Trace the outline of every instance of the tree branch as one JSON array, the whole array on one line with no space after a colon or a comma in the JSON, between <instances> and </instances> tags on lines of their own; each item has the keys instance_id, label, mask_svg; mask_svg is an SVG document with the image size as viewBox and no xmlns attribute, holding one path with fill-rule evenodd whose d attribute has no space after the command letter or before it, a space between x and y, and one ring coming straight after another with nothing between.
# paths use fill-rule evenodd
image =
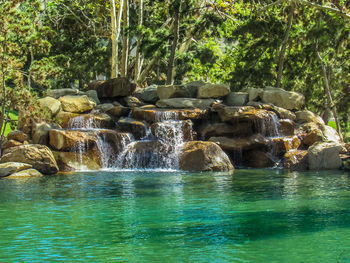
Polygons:
<instances>
[{"instance_id":1,"label":"tree branch","mask_svg":"<svg viewBox=\"0 0 350 263\"><path fill-rule=\"evenodd\" d=\"M304 0L299 0L299 2L308 6L309 6L326 11L330 12L335 13L345 18L350 19L350 14L347 13L335 8L327 6L325 6L314 3Z\"/></svg>"}]
</instances>

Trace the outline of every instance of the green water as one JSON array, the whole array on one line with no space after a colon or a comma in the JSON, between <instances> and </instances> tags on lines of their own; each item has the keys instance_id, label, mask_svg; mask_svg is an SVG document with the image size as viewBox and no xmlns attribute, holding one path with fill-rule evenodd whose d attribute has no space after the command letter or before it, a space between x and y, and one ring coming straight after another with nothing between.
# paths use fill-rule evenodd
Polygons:
<instances>
[{"instance_id":1,"label":"green water","mask_svg":"<svg viewBox=\"0 0 350 263\"><path fill-rule=\"evenodd\" d=\"M0 262L209 262L350 262L350 183L349 174L340 172L304 173L286 173L274 170L240 170L231 175L223 173L204 173L200 174L155 172L113 172L81 173L41 178L0 180Z\"/></svg>"}]
</instances>

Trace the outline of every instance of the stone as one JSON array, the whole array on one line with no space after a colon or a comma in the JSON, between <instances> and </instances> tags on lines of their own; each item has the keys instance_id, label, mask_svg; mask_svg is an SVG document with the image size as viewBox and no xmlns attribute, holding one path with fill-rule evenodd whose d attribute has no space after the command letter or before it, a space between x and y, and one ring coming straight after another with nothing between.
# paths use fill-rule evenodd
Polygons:
<instances>
[{"instance_id":1,"label":"stone","mask_svg":"<svg viewBox=\"0 0 350 263\"><path fill-rule=\"evenodd\" d=\"M29 135L19 130L14 130L16 131L10 131L12 132L8 133L7 138L9 140L13 140L23 143L25 141L29 141Z\"/></svg>"},{"instance_id":2,"label":"stone","mask_svg":"<svg viewBox=\"0 0 350 263\"><path fill-rule=\"evenodd\" d=\"M100 111L106 112L114 108L116 106L111 103L103 103L105 104L100 104L96 106L97 111L98 110L102 110Z\"/></svg>"},{"instance_id":3,"label":"stone","mask_svg":"<svg viewBox=\"0 0 350 263\"><path fill-rule=\"evenodd\" d=\"M151 85L147 87L142 89L137 90L134 94L134 96L143 101L147 103L157 103L155 102L159 99L157 91L157 85Z\"/></svg>"},{"instance_id":4,"label":"stone","mask_svg":"<svg viewBox=\"0 0 350 263\"><path fill-rule=\"evenodd\" d=\"M4 150L9 148L22 145L23 143L13 140L7 140L4 145L3 148Z\"/></svg>"},{"instance_id":5,"label":"stone","mask_svg":"<svg viewBox=\"0 0 350 263\"><path fill-rule=\"evenodd\" d=\"M38 99L38 101L42 107L48 109L51 114L51 116L56 116L59 111L61 110L61 102L58 100L54 98L50 97L43 97L45 98Z\"/></svg>"},{"instance_id":6,"label":"stone","mask_svg":"<svg viewBox=\"0 0 350 263\"><path fill-rule=\"evenodd\" d=\"M90 111L96 106L96 103L90 99L90 98L85 95L81 95L83 96L64 96L59 98L60 101L62 105L62 109L67 112L76 113L82 113Z\"/></svg>"},{"instance_id":7,"label":"stone","mask_svg":"<svg viewBox=\"0 0 350 263\"><path fill-rule=\"evenodd\" d=\"M155 122L172 119L183 120L189 119L190 120L201 120L206 119L210 116L208 110L198 109L200 108L192 109L168 109L170 110L151 108L135 108L132 113L132 117L135 119L152 123Z\"/></svg>"},{"instance_id":8,"label":"stone","mask_svg":"<svg viewBox=\"0 0 350 263\"><path fill-rule=\"evenodd\" d=\"M308 122L310 123L305 123L302 125L300 127L298 132L301 133L302 140L304 144L310 146L314 144L316 142L323 141L324 135L323 137L322 127L316 123L312 122Z\"/></svg>"},{"instance_id":9,"label":"stone","mask_svg":"<svg viewBox=\"0 0 350 263\"><path fill-rule=\"evenodd\" d=\"M273 105L270 109L267 109L266 106L263 106L263 109L270 110L270 111L274 111L280 119L288 119L294 121L296 120L296 116L292 111L284 109L285 108L278 107Z\"/></svg>"},{"instance_id":10,"label":"stone","mask_svg":"<svg viewBox=\"0 0 350 263\"><path fill-rule=\"evenodd\" d=\"M189 93L191 98L196 98L197 96L199 87L204 86L206 83L202 81L194 81L190 82L186 84L185 85L185 89L188 90Z\"/></svg>"},{"instance_id":11,"label":"stone","mask_svg":"<svg viewBox=\"0 0 350 263\"><path fill-rule=\"evenodd\" d=\"M199 87L198 90L197 98L202 99L217 98L221 98L227 96L231 91L229 86L222 84L206 84L204 85Z\"/></svg>"},{"instance_id":12,"label":"stone","mask_svg":"<svg viewBox=\"0 0 350 263\"><path fill-rule=\"evenodd\" d=\"M232 92L225 98L224 103L225 105L232 106L243 106L247 104L248 100L248 93L246 92Z\"/></svg>"},{"instance_id":13,"label":"stone","mask_svg":"<svg viewBox=\"0 0 350 263\"><path fill-rule=\"evenodd\" d=\"M327 125L326 124L323 131L324 139L325 141L339 143L337 144L342 144L342 141L337 131L333 128Z\"/></svg>"},{"instance_id":14,"label":"stone","mask_svg":"<svg viewBox=\"0 0 350 263\"><path fill-rule=\"evenodd\" d=\"M136 87L136 85L129 82L128 78L124 78L120 77L122 78L114 78L109 80L101 81L96 81L89 84L88 87L89 90L96 90L99 98L105 98L109 99L115 97L122 97L129 96L135 91Z\"/></svg>"},{"instance_id":15,"label":"stone","mask_svg":"<svg viewBox=\"0 0 350 263\"><path fill-rule=\"evenodd\" d=\"M85 96L86 95L96 103L96 105L99 105L100 103L100 99L99 101L98 95L96 90L89 90L85 92Z\"/></svg>"},{"instance_id":16,"label":"stone","mask_svg":"<svg viewBox=\"0 0 350 263\"><path fill-rule=\"evenodd\" d=\"M308 157L309 169L311 170L334 169L338 169L341 167L342 163L340 156L340 152L342 151L342 147L338 144L333 142L316 142L309 148L308 152Z\"/></svg>"},{"instance_id":17,"label":"stone","mask_svg":"<svg viewBox=\"0 0 350 263\"><path fill-rule=\"evenodd\" d=\"M58 128L57 125L51 125L45 122L41 122L39 123L35 123L33 124L32 135L32 140L34 144L49 145L49 131L54 128L56 129Z\"/></svg>"},{"instance_id":18,"label":"stone","mask_svg":"<svg viewBox=\"0 0 350 263\"><path fill-rule=\"evenodd\" d=\"M54 174L58 172L58 167L56 162L51 151L47 146L34 144L29 144L10 148L6 150L0 160L0 163L11 162L18 162L30 164L37 170L44 174Z\"/></svg>"},{"instance_id":19,"label":"stone","mask_svg":"<svg viewBox=\"0 0 350 263\"><path fill-rule=\"evenodd\" d=\"M19 130L27 134L31 134L32 129L32 125L33 121L32 118L29 113L24 111L20 110L18 116L18 130Z\"/></svg>"},{"instance_id":20,"label":"stone","mask_svg":"<svg viewBox=\"0 0 350 263\"><path fill-rule=\"evenodd\" d=\"M131 110L132 109L119 105L121 106L115 106L112 108L106 111L108 114L115 118L119 118L123 116L128 116Z\"/></svg>"},{"instance_id":21,"label":"stone","mask_svg":"<svg viewBox=\"0 0 350 263\"><path fill-rule=\"evenodd\" d=\"M259 134L255 134L255 135L248 137L235 138L219 137L211 137L208 141L214 142L220 146L223 150L232 151L237 151L253 149L261 148L267 145L267 142L263 136Z\"/></svg>"},{"instance_id":22,"label":"stone","mask_svg":"<svg viewBox=\"0 0 350 263\"><path fill-rule=\"evenodd\" d=\"M82 145L84 145L86 149L88 149L95 145L96 145L97 140L96 136L95 136L88 131L72 130L67 130L51 129L49 132L49 142L50 146L54 148L55 150L66 151L71 151L78 150L78 148Z\"/></svg>"},{"instance_id":23,"label":"stone","mask_svg":"<svg viewBox=\"0 0 350 263\"><path fill-rule=\"evenodd\" d=\"M263 91L263 89L259 88L250 88L246 91L248 92L248 96L249 102L258 101L260 101L262 97Z\"/></svg>"},{"instance_id":24,"label":"stone","mask_svg":"<svg viewBox=\"0 0 350 263\"><path fill-rule=\"evenodd\" d=\"M251 150L253 151L249 151L246 155L246 164L248 167L255 168L263 168L272 167L276 164L275 163L270 154L259 150Z\"/></svg>"},{"instance_id":25,"label":"stone","mask_svg":"<svg viewBox=\"0 0 350 263\"><path fill-rule=\"evenodd\" d=\"M94 158L88 153L84 153L80 154L76 152L63 152L53 151L53 153L59 167L60 171L66 171L87 170L97 170L101 169L101 165L99 161Z\"/></svg>"},{"instance_id":26,"label":"stone","mask_svg":"<svg viewBox=\"0 0 350 263\"><path fill-rule=\"evenodd\" d=\"M276 137L271 139L271 142L273 146L273 148L277 155L278 154L284 154L289 151L298 149L300 147L301 143L300 139L296 136L288 136L286 137Z\"/></svg>"},{"instance_id":27,"label":"stone","mask_svg":"<svg viewBox=\"0 0 350 263\"><path fill-rule=\"evenodd\" d=\"M143 106L144 104L144 103L140 101L137 97L129 96L127 97L124 98L124 99L126 106L131 108Z\"/></svg>"},{"instance_id":28,"label":"stone","mask_svg":"<svg viewBox=\"0 0 350 263\"><path fill-rule=\"evenodd\" d=\"M65 89L55 89L47 90L45 94L45 96L54 98L55 99L59 99L57 98L65 96L70 95L74 96L75 95L80 95L84 93L79 91L80 90L68 88L63 88Z\"/></svg>"},{"instance_id":29,"label":"stone","mask_svg":"<svg viewBox=\"0 0 350 263\"><path fill-rule=\"evenodd\" d=\"M92 112L94 113L84 114L70 119L70 120L68 124L68 128L71 129L107 129L114 128L115 124L111 117L108 114L100 112Z\"/></svg>"},{"instance_id":30,"label":"stone","mask_svg":"<svg viewBox=\"0 0 350 263\"><path fill-rule=\"evenodd\" d=\"M160 100L174 98L188 98L191 96L189 92L184 86L178 85L161 85L157 87L157 94Z\"/></svg>"},{"instance_id":31,"label":"stone","mask_svg":"<svg viewBox=\"0 0 350 263\"><path fill-rule=\"evenodd\" d=\"M304 106L305 102L305 98L302 94L295 92L290 91L286 91L282 89L276 88L266 88L263 93L262 96L262 102L266 103L270 103L274 105L285 109L292 110L299 110Z\"/></svg>"},{"instance_id":32,"label":"stone","mask_svg":"<svg viewBox=\"0 0 350 263\"><path fill-rule=\"evenodd\" d=\"M162 108L195 108L206 109L210 107L214 102L216 100L210 99L205 99L185 98L173 98L169 99L163 99L159 100L156 104L157 107Z\"/></svg>"},{"instance_id":33,"label":"stone","mask_svg":"<svg viewBox=\"0 0 350 263\"><path fill-rule=\"evenodd\" d=\"M296 117L296 122L300 124L312 122L324 126L322 125L326 125L325 124L322 118L314 113L310 111L306 110L302 111L298 111L295 113Z\"/></svg>"},{"instance_id":34,"label":"stone","mask_svg":"<svg viewBox=\"0 0 350 263\"><path fill-rule=\"evenodd\" d=\"M74 113L62 111L60 111L56 116L57 121L62 128L67 128L71 119L82 115L80 114Z\"/></svg>"},{"instance_id":35,"label":"stone","mask_svg":"<svg viewBox=\"0 0 350 263\"><path fill-rule=\"evenodd\" d=\"M224 137L245 136L249 136L253 134L252 127L251 123L245 122L243 122L238 125L233 125L226 123L209 123L201 126L198 130L201 139L206 140L207 140L211 137Z\"/></svg>"},{"instance_id":36,"label":"stone","mask_svg":"<svg viewBox=\"0 0 350 263\"><path fill-rule=\"evenodd\" d=\"M5 163L0 163L0 177L4 177L20 171L32 168L32 165L24 163L14 162L7 162Z\"/></svg>"},{"instance_id":37,"label":"stone","mask_svg":"<svg viewBox=\"0 0 350 263\"><path fill-rule=\"evenodd\" d=\"M196 141L190 141L185 143L183 147L182 152L180 155L180 169L187 171L230 171L235 170L229 158L218 145L212 142Z\"/></svg>"},{"instance_id":38,"label":"stone","mask_svg":"<svg viewBox=\"0 0 350 263\"><path fill-rule=\"evenodd\" d=\"M281 119L280 118L278 127L279 133L280 135L285 136L291 136L295 135L295 124L292 120L288 119Z\"/></svg>"},{"instance_id":39,"label":"stone","mask_svg":"<svg viewBox=\"0 0 350 263\"><path fill-rule=\"evenodd\" d=\"M146 124L140 121L130 118L120 118L117 124L120 128L122 131L132 133L136 139L140 139L146 136L147 132L147 128Z\"/></svg>"},{"instance_id":40,"label":"stone","mask_svg":"<svg viewBox=\"0 0 350 263\"><path fill-rule=\"evenodd\" d=\"M285 153L284 158L284 169L287 169L293 171L303 171L308 169L308 151L306 150L292 150Z\"/></svg>"},{"instance_id":41,"label":"stone","mask_svg":"<svg viewBox=\"0 0 350 263\"><path fill-rule=\"evenodd\" d=\"M39 170L33 169L26 169L28 170L24 170L14 173L7 177L9 179L21 178L32 177L43 177L43 174L38 171Z\"/></svg>"}]
</instances>

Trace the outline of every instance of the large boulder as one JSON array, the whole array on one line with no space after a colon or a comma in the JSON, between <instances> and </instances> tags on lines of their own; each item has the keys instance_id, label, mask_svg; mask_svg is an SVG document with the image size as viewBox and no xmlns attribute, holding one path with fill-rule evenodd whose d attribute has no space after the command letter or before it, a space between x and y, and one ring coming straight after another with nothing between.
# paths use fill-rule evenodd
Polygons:
<instances>
[{"instance_id":1,"label":"large boulder","mask_svg":"<svg viewBox=\"0 0 350 263\"><path fill-rule=\"evenodd\" d=\"M62 105L63 110L67 112L76 113L82 113L90 111L96 106L96 103L87 96L85 95L81 95L83 96L68 96L60 97L59 99Z\"/></svg>"},{"instance_id":2,"label":"large boulder","mask_svg":"<svg viewBox=\"0 0 350 263\"><path fill-rule=\"evenodd\" d=\"M180 98L187 98L191 96L189 92L185 87L186 86L178 85L161 85L157 87L157 94L160 99Z\"/></svg>"},{"instance_id":3,"label":"large boulder","mask_svg":"<svg viewBox=\"0 0 350 263\"><path fill-rule=\"evenodd\" d=\"M7 162L5 163L0 163L0 177L4 177L20 171L32 168L32 165L24 163L14 162Z\"/></svg>"},{"instance_id":4,"label":"large boulder","mask_svg":"<svg viewBox=\"0 0 350 263\"><path fill-rule=\"evenodd\" d=\"M214 98L221 98L226 96L231 92L229 86L222 84L206 84L204 85L199 87L198 90L197 98L201 99Z\"/></svg>"},{"instance_id":5,"label":"large boulder","mask_svg":"<svg viewBox=\"0 0 350 263\"><path fill-rule=\"evenodd\" d=\"M338 169L341 167L342 163L340 156L340 152L342 151L342 147L338 144L333 142L317 142L312 145L309 149L308 158L309 168L310 170L333 169Z\"/></svg>"},{"instance_id":6,"label":"large boulder","mask_svg":"<svg viewBox=\"0 0 350 263\"><path fill-rule=\"evenodd\" d=\"M193 81L191 82L190 82L186 84L185 83L185 88L187 89L189 93L191 98L196 98L197 96L198 90L200 87L205 85L206 83L202 81Z\"/></svg>"},{"instance_id":7,"label":"large boulder","mask_svg":"<svg viewBox=\"0 0 350 263\"><path fill-rule=\"evenodd\" d=\"M38 99L38 101L42 107L48 109L52 116L56 116L59 111L60 111L61 107L61 102L58 100L54 98L50 97L43 97L45 98Z\"/></svg>"},{"instance_id":8,"label":"large boulder","mask_svg":"<svg viewBox=\"0 0 350 263\"><path fill-rule=\"evenodd\" d=\"M101 165L100 160L96 159L96 157L92 156L91 152L85 152L81 153L73 152L65 152L53 151L53 154L56 160L59 167L60 171L66 171L87 170L97 170L101 169Z\"/></svg>"},{"instance_id":9,"label":"large boulder","mask_svg":"<svg viewBox=\"0 0 350 263\"><path fill-rule=\"evenodd\" d=\"M196 141L190 141L185 143L180 158L180 169L188 171L230 171L235 170L229 158L222 150L218 145L212 142Z\"/></svg>"},{"instance_id":10,"label":"large boulder","mask_svg":"<svg viewBox=\"0 0 350 263\"><path fill-rule=\"evenodd\" d=\"M134 94L134 96L145 102L150 103L157 103L155 102L159 99L157 91L157 85L151 85L147 87L142 89L137 90Z\"/></svg>"},{"instance_id":11,"label":"large boulder","mask_svg":"<svg viewBox=\"0 0 350 263\"><path fill-rule=\"evenodd\" d=\"M58 167L53 155L51 151L47 146L32 144L28 144L10 148L6 150L0 160L0 163L11 162L18 162L30 164L36 169L45 174L54 174L58 172Z\"/></svg>"},{"instance_id":12,"label":"large boulder","mask_svg":"<svg viewBox=\"0 0 350 263\"><path fill-rule=\"evenodd\" d=\"M10 140L14 140L19 142L23 142L22 143L26 141L29 141L30 138L29 138L28 134L25 133L21 131L17 130L13 131L12 130L9 134L8 132L7 139Z\"/></svg>"},{"instance_id":13,"label":"large boulder","mask_svg":"<svg viewBox=\"0 0 350 263\"><path fill-rule=\"evenodd\" d=\"M76 89L66 88L62 89L53 89L46 91L45 96L50 97L57 99L64 96L70 95L74 96L75 95L82 95L83 93Z\"/></svg>"},{"instance_id":14,"label":"large boulder","mask_svg":"<svg viewBox=\"0 0 350 263\"><path fill-rule=\"evenodd\" d=\"M307 170L308 168L308 151L304 150L292 150L285 153L284 158L284 168L293 171L300 171Z\"/></svg>"},{"instance_id":15,"label":"large boulder","mask_svg":"<svg viewBox=\"0 0 350 263\"><path fill-rule=\"evenodd\" d=\"M288 119L281 119L280 118L278 127L279 133L280 135L285 136L293 136L295 133L295 124L292 120Z\"/></svg>"},{"instance_id":16,"label":"large boulder","mask_svg":"<svg viewBox=\"0 0 350 263\"><path fill-rule=\"evenodd\" d=\"M213 104L215 100L211 99L206 99L186 98L172 98L168 99L162 99L160 100L156 103L157 107L164 108L197 108L204 109L208 108Z\"/></svg>"},{"instance_id":17,"label":"large boulder","mask_svg":"<svg viewBox=\"0 0 350 263\"><path fill-rule=\"evenodd\" d=\"M249 96L247 92L231 92L225 99L224 103L229 106L243 106L247 104L248 100L248 96Z\"/></svg>"},{"instance_id":18,"label":"large boulder","mask_svg":"<svg viewBox=\"0 0 350 263\"><path fill-rule=\"evenodd\" d=\"M97 137L86 131L74 130L67 130L51 129L49 132L49 140L50 146L54 148L55 150L64 151L72 151L77 150L84 145L84 148L88 149L95 145L97 141Z\"/></svg>"},{"instance_id":19,"label":"large boulder","mask_svg":"<svg viewBox=\"0 0 350 263\"><path fill-rule=\"evenodd\" d=\"M39 170L33 169L28 169L24 170L14 173L7 177L7 179L16 179L30 177L43 177L43 174L38 171Z\"/></svg>"},{"instance_id":20,"label":"large boulder","mask_svg":"<svg viewBox=\"0 0 350 263\"><path fill-rule=\"evenodd\" d=\"M262 102L266 103L270 103L283 108L290 110L296 110L300 109L304 106L305 102L305 98L302 94L295 92L290 91L286 91L282 89L276 88L266 88L263 93L262 96Z\"/></svg>"},{"instance_id":21,"label":"large boulder","mask_svg":"<svg viewBox=\"0 0 350 263\"><path fill-rule=\"evenodd\" d=\"M258 101L260 101L262 97L262 95L264 91L263 89L259 88L250 88L246 91L248 92L249 102Z\"/></svg>"},{"instance_id":22,"label":"large boulder","mask_svg":"<svg viewBox=\"0 0 350 263\"><path fill-rule=\"evenodd\" d=\"M91 90L96 90L100 99L102 98L106 98L121 97L129 96L133 93L136 88L136 85L129 82L128 78L114 78L109 80L103 81L99 81L93 82L88 85L88 89Z\"/></svg>"},{"instance_id":23,"label":"large boulder","mask_svg":"<svg viewBox=\"0 0 350 263\"><path fill-rule=\"evenodd\" d=\"M306 110L302 111L298 111L295 113L296 117L296 122L300 124L307 123L311 123L309 122L315 123L319 125L325 125L325 124L322 118L314 113L310 111Z\"/></svg>"},{"instance_id":24,"label":"large boulder","mask_svg":"<svg viewBox=\"0 0 350 263\"><path fill-rule=\"evenodd\" d=\"M233 138L221 137L211 137L208 141L214 142L220 146L223 150L232 151L237 151L253 149L261 148L267 145L267 142L263 136L259 134L255 134L255 135L248 137Z\"/></svg>"}]
</instances>

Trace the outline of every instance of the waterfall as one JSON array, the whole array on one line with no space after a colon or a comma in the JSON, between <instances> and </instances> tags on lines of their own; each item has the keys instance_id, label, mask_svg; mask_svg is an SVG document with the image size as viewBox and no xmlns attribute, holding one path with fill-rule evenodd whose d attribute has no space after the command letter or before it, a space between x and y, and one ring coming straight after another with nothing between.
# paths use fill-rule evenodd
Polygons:
<instances>
[{"instance_id":1,"label":"waterfall","mask_svg":"<svg viewBox=\"0 0 350 263\"><path fill-rule=\"evenodd\" d=\"M256 128L258 133L259 133L265 137L278 137L280 136L278 126L279 128L279 122L278 118L276 114L272 112L267 112L266 116L265 116L261 119L254 121L254 124Z\"/></svg>"}]
</instances>

